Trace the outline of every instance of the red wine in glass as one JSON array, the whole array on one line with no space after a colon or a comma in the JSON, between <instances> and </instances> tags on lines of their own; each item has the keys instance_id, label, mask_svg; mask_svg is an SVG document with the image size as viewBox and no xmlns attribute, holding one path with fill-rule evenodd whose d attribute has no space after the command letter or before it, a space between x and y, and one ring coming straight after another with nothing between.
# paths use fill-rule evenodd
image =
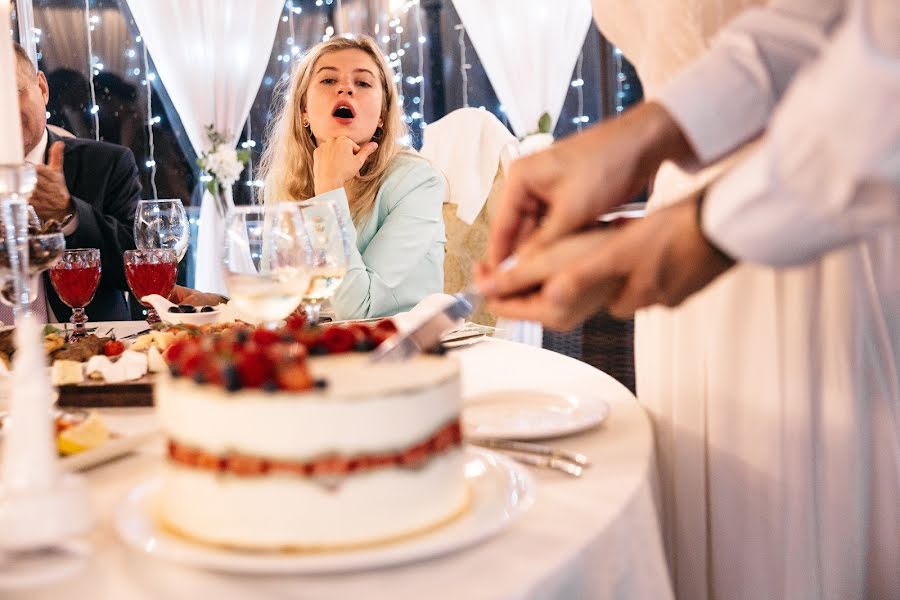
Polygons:
<instances>
[{"instance_id":1,"label":"red wine in glass","mask_svg":"<svg viewBox=\"0 0 900 600\"><path fill-rule=\"evenodd\" d=\"M98 286L101 274L100 250L96 249L73 249L64 251L61 260L51 268L50 273L51 282L61 300L73 310L70 320L74 327L74 331L71 337L76 340L87 334L85 325L88 320L83 308L92 300Z\"/></svg>"},{"instance_id":2,"label":"red wine in glass","mask_svg":"<svg viewBox=\"0 0 900 600\"><path fill-rule=\"evenodd\" d=\"M144 307L148 307L147 322L151 324L158 323L160 319L155 309L141 300L144 296L155 294L168 298L174 288L177 274L177 256L174 250L168 249L147 249L143 250L129 250L124 253L124 258L126 279L132 292Z\"/></svg>"}]
</instances>

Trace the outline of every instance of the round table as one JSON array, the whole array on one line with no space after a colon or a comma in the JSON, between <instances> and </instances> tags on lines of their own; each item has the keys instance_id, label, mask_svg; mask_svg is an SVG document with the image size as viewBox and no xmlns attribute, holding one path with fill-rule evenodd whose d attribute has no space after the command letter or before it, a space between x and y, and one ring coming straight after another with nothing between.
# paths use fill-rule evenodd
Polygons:
<instances>
[{"instance_id":1,"label":"round table","mask_svg":"<svg viewBox=\"0 0 900 600\"><path fill-rule=\"evenodd\" d=\"M588 454L593 463L579 480L554 471L534 470L538 485L535 505L505 531L480 545L435 559L380 570L317 576L252 576L205 571L160 561L130 550L120 542L111 522L115 509L129 489L155 475L161 463L163 444L158 438L131 455L85 472L100 520L89 538L94 550L79 574L37 588L0 590L2 598L55 599L218 599L373 599L408 600L617 598L662 600L672 597L653 499L655 476L653 441L649 420L630 392L611 377L579 361L551 352L511 342L489 339L451 353L462 362L464 397L495 390L522 389L601 395L611 406L611 414L601 426L583 433L550 441L555 446ZM154 418L151 409L107 409L103 411L116 426L143 425Z\"/></svg>"}]
</instances>

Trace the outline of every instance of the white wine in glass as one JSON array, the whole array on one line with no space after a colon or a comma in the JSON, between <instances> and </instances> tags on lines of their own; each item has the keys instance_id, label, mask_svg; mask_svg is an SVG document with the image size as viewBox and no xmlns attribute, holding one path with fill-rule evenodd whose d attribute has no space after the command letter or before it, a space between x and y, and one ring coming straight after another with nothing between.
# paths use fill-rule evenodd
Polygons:
<instances>
[{"instance_id":1,"label":"white wine in glass","mask_svg":"<svg viewBox=\"0 0 900 600\"><path fill-rule=\"evenodd\" d=\"M311 255L299 208L291 203L278 203L273 205L236 207L229 213L226 224L224 258L225 282L232 300L237 309L273 328L299 306L309 288L311 273Z\"/></svg>"},{"instance_id":2,"label":"white wine in glass","mask_svg":"<svg viewBox=\"0 0 900 600\"><path fill-rule=\"evenodd\" d=\"M314 324L318 323L321 305L332 297L341 284L347 271L349 259L349 239L346 228L348 224L343 223L333 202L329 200L311 199L296 203L301 212L310 250L312 271L309 286L304 297L304 306L308 323Z\"/></svg>"}]
</instances>

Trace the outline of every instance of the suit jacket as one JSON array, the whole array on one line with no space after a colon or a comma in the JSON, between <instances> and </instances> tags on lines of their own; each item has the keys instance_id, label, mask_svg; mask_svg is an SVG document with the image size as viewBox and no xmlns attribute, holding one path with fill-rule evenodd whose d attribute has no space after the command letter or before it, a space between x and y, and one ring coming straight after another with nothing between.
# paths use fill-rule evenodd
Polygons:
<instances>
[{"instance_id":1,"label":"suit jacket","mask_svg":"<svg viewBox=\"0 0 900 600\"><path fill-rule=\"evenodd\" d=\"M61 141L65 144L63 167L65 179L78 221L76 230L65 239L67 249L86 248L98 248L101 255L101 278L94 298L86 308L90 320L130 320L131 316L124 294L128 289L125 277L123 254L125 250L134 249L133 220L142 191L138 170L132 152L127 148L113 144L77 138L61 138L48 130L47 153L54 142ZM50 307L59 321L67 321L72 311L59 298L45 273L45 287Z\"/></svg>"}]
</instances>

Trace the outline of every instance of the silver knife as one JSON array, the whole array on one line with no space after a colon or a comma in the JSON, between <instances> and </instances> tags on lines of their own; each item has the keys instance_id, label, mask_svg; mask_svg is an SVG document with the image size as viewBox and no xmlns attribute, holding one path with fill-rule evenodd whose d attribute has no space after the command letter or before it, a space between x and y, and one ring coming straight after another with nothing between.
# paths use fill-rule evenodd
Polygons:
<instances>
[{"instance_id":1,"label":"silver knife","mask_svg":"<svg viewBox=\"0 0 900 600\"><path fill-rule=\"evenodd\" d=\"M437 310L412 328L395 334L380 344L373 352L370 358L371 363L403 361L436 346L446 332L455 327L460 319L464 319L473 313L480 304L483 298L473 285L454 295L454 302L442 309ZM516 262L516 256L510 256L497 267L500 271L510 269Z\"/></svg>"}]
</instances>

